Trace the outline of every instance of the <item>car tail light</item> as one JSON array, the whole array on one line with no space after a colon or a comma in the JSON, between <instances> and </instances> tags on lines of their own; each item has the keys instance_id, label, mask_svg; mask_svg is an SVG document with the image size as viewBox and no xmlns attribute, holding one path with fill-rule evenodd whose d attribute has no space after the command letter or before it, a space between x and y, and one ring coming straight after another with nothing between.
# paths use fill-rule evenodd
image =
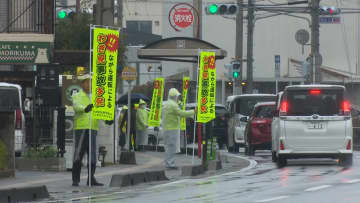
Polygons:
<instances>
[{"instance_id":1,"label":"car tail light","mask_svg":"<svg viewBox=\"0 0 360 203\"><path fill-rule=\"evenodd\" d=\"M318 95L322 92L318 89L311 89L310 91L310 95Z\"/></svg>"},{"instance_id":2,"label":"car tail light","mask_svg":"<svg viewBox=\"0 0 360 203\"><path fill-rule=\"evenodd\" d=\"M280 140L280 150L285 150L285 148L284 144L282 140Z\"/></svg>"},{"instance_id":3,"label":"car tail light","mask_svg":"<svg viewBox=\"0 0 360 203\"><path fill-rule=\"evenodd\" d=\"M346 150L351 150L351 140L348 140L346 147Z\"/></svg>"},{"instance_id":4,"label":"car tail light","mask_svg":"<svg viewBox=\"0 0 360 203\"><path fill-rule=\"evenodd\" d=\"M281 102L280 107L280 116L284 116L287 115L288 110L289 106L287 101L285 100Z\"/></svg>"},{"instance_id":5,"label":"car tail light","mask_svg":"<svg viewBox=\"0 0 360 203\"><path fill-rule=\"evenodd\" d=\"M344 100L341 105L343 113L345 116L349 116L350 114L350 102L348 100Z\"/></svg>"},{"instance_id":6,"label":"car tail light","mask_svg":"<svg viewBox=\"0 0 360 203\"><path fill-rule=\"evenodd\" d=\"M15 128L17 129L21 129L22 127L22 118L21 113L22 115L21 110L22 109L17 109L16 111L16 116L15 114L16 118Z\"/></svg>"}]
</instances>

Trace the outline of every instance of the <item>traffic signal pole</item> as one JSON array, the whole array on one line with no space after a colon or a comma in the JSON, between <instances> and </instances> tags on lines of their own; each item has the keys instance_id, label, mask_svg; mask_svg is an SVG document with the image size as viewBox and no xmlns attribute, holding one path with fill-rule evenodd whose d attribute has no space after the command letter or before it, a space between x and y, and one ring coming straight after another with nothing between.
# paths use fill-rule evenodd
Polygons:
<instances>
[{"instance_id":1,"label":"traffic signal pole","mask_svg":"<svg viewBox=\"0 0 360 203\"><path fill-rule=\"evenodd\" d=\"M319 4L320 0L312 0L311 3L311 17L312 21L311 26L311 49L312 59L311 66L312 68L310 72L310 81L306 81L309 83L318 83L321 81L320 70L320 61L319 46L320 48L319 41L320 34L319 27L319 10L320 6Z\"/></svg>"},{"instance_id":2,"label":"traffic signal pole","mask_svg":"<svg viewBox=\"0 0 360 203\"><path fill-rule=\"evenodd\" d=\"M234 79L233 88L233 95L238 95L242 94L242 89L241 82L243 78L242 62L243 54L243 8L242 9L243 4L243 0L237 0L238 7L239 9L236 16L236 37L235 56L235 60L239 60L240 66L239 77L236 79Z\"/></svg>"},{"instance_id":3,"label":"traffic signal pole","mask_svg":"<svg viewBox=\"0 0 360 203\"><path fill-rule=\"evenodd\" d=\"M255 21L254 14L254 0L249 0L248 3L248 23L247 27L248 31L247 36L247 78L246 78L248 86L247 85L246 93L252 93L253 91L253 43L254 25Z\"/></svg>"}]
</instances>

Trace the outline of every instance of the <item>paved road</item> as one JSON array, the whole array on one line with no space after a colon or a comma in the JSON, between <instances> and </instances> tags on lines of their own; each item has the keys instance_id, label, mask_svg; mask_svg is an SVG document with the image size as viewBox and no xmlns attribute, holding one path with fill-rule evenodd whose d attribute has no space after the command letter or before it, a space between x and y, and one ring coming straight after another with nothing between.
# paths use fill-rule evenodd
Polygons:
<instances>
[{"instance_id":1,"label":"paved road","mask_svg":"<svg viewBox=\"0 0 360 203\"><path fill-rule=\"evenodd\" d=\"M248 168L211 177L204 177L196 179L185 179L158 185L150 185L124 191L120 191L99 195L85 197L78 202L141 202L238 202L245 203L268 202L300 203L309 202L324 202L329 203L334 202L360 202L360 198L358 190L360 186L360 152L354 152L354 166L348 169L338 166L336 160L324 159L302 160L289 161L289 165L285 168L279 169L271 162L271 157L270 152L263 151L258 153L253 157L246 157L242 153L229 156L247 158L252 160Z\"/></svg>"}]
</instances>

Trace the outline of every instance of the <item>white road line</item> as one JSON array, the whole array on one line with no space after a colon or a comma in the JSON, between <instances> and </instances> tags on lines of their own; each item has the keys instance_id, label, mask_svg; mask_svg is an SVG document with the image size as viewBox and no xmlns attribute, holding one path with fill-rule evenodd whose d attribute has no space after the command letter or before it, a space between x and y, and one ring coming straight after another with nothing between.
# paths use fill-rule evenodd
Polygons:
<instances>
[{"instance_id":1,"label":"white road line","mask_svg":"<svg viewBox=\"0 0 360 203\"><path fill-rule=\"evenodd\" d=\"M331 185L322 185L320 186L309 188L303 191L307 192L310 192L319 190L331 187Z\"/></svg>"},{"instance_id":2,"label":"white road line","mask_svg":"<svg viewBox=\"0 0 360 203\"><path fill-rule=\"evenodd\" d=\"M255 202L260 203L265 202L269 202L282 199L289 198L289 196L278 196L280 197L276 197L262 200L258 200Z\"/></svg>"},{"instance_id":3,"label":"white road line","mask_svg":"<svg viewBox=\"0 0 360 203\"><path fill-rule=\"evenodd\" d=\"M196 182L211 179L223 176L226 176L231 175L236 173L240 173L248 170L256 166L257 164L257 162L253 160L249 159L248 159L245 157L241 157L236 155L228 154L224 156L229 156L235 158L239 158L244 159L250 162L249 166L246 167L241 169L242 170L226 173L222 174L208 177L196 179L185 179L163 184L154 186L150 188L159 188L163 187L180 183L189 182Z\"/></svg>"},{"instance_id":4,"label":"white road line","mask_svg":"<svg viewBox=\"0 0 360 203\"><path fill-rule=\"evenodd\" d=\"M350 184L360 182L360 179L355 179L347 181L344 183Z\"/></svg>"}]
</instances>

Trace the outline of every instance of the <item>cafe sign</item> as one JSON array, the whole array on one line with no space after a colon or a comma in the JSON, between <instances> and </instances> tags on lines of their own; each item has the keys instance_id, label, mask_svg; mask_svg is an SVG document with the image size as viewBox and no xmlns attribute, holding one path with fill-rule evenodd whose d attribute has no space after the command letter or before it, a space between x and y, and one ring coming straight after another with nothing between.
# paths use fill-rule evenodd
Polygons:
<instances>
[{"instance_id":1,"label":"cafe sign","mask_svg":"<svg viewBox=\"0 0 360 203\"><path fill-rule=\"evenodd\" d=\"M50 63L50 42L22 42L4 41L0 41L0 64L45 64Z\"/></svg>"}]
</instances>

